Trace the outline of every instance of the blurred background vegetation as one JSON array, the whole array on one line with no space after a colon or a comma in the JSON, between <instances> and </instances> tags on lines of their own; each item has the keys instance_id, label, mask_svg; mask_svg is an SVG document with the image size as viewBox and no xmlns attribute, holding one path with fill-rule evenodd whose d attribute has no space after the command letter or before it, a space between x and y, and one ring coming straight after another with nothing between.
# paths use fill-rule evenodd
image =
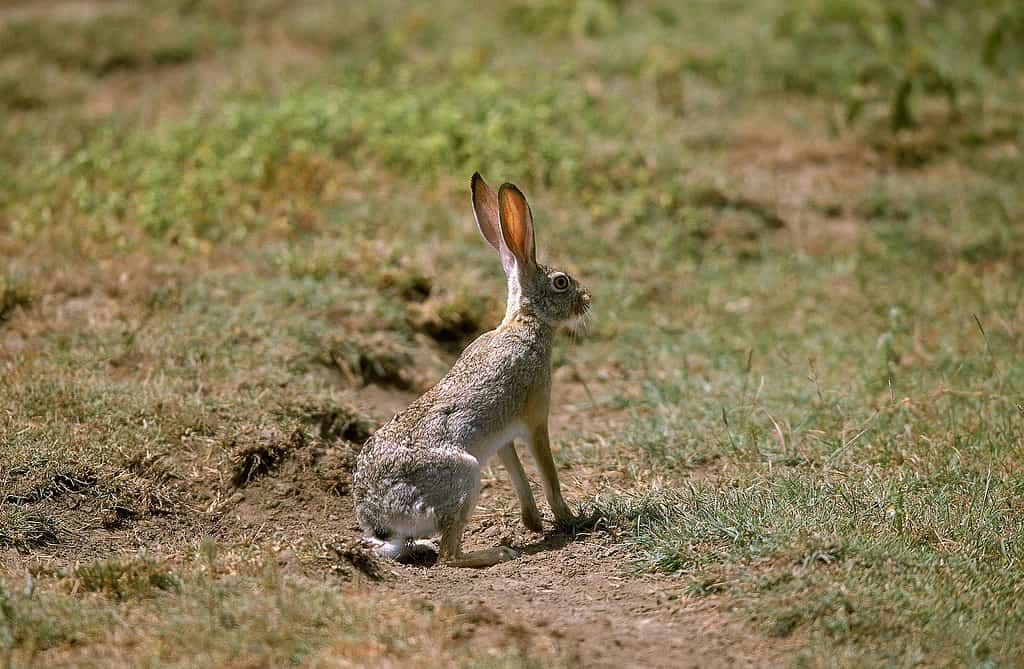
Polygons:
<instances>
[{"instance_id":1,"label":"blurred background vegetation","mask_svg":"<svg viewBox=\"0 0 1024 669\"><path fill-rule=\"evenodd\" d=\"M796 640L805 665L1013 665L1022 663L1024 361L1024 4L1014 0L689 0L511 0L494 3L337 3L325 0L6 2L0 12L0 492L35 490L61 472L79 472L99 518L183 518L210 503L211 471L224 483L246 425L300 425L318 407L352 404L378 419L392 407L369 387L405 398L441 375L455 352L501 315L502 285L495 260L473 229L466 190L470 173L521 185L534 205L541 260L565 266L593 289L596 317L588 338L559 350L555 372L573 411L558 433L560 463L574 474L573 495L605 512L605 540L631 546L634 567L676 574L693 598L724 597L753 633ZM59 652L100 639L94 626L39 627L77 605L64 584L44 602L1 598L0 639L7 649ZM0 504L0 545L32 554L68 542L76 525L58 510ZM183 565L173 577L148 562L125 569L144 589L200 598L212 584ZM307 612L288 611L294 626L257 653L268 662L315 652ZM363 614L343 611L326 594L324 620ZM103 582L110 565L65 578ZM215 663L234 651L214 644L201 650ZM363 625L361 635L402 635ZM293 587L273 581L267 597Z\"/></svg>"}]
</instances>

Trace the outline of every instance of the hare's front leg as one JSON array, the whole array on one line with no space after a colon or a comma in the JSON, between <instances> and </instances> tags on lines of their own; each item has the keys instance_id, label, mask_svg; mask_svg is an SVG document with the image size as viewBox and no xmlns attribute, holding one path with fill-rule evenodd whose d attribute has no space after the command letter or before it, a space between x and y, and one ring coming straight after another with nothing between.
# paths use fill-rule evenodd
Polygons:
<instances>
[{"instance_id":1,"label":"hare's front leg","mask_svg":"<svg viewBox=\"0 0 1024 669\"><path fill-rule=\"evenodd\" d=\"M462 488L459 501L439 516L439 527L441 531L441 538L439 546L439 562L454 567L485 568L514 558L518 555L513 549L503 546L463 553L462 546L463 534L479 498L481 483L479 465L467 465L461 482Z\"/></svg>"},{"instance_id":2,"label":"hare's front leg","mask_svg":"<svg viewBox=\"0 0 1024 669\"><path fill-rule=\"evenodd\" d=\"M513 442L509 442L498 451L501 460L510 477L521 508L521 519L526 528L535 532L543 531L542 518L538 509L526 474L515 450Z\"/></svg>"},{"instance_id":3,"label":"hare's front leg","mask_svg":"<svg viewBox=\"0 0 1024 669\"><path fill-rule=\"evenodd\" d=\"M547 422L545 421L529 429L529 447L538 467L541 475L545 496L556 519L556 523L563 524L573 524L575 518L562 496L556 468L550 449L550 445Z\"/></svg>"}]
</instances>

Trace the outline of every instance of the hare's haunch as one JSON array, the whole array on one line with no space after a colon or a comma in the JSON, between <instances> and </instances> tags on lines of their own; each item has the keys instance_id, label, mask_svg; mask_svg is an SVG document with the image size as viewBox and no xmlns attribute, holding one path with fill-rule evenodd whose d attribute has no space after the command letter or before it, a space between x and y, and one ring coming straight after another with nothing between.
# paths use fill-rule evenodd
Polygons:
<instances>
[{"instance_id":1,"label":"hare's haunch","mask_svg":"<svg viewBox=\"0 0 1024 669\"><path fill-rule=\"evenodd\" d=\"M541 517L513 443L516 438L526 440L539 468L546 497L557 522L571 522L573 515L562 497L548 438L552 344L559 325L585 318L591 303L590 293L567 274L536 263L532 214L524 196L514 185L505 183L495 195L478 173L471 181L473 209L478 227L488 243L497 251L507 278L508 292L505 316L499 326L475 339L440 381L372 436L359 455L353 484L356 518L370 541L386 556L401 560L412 553L416 540L440 534L439 560L451 566L486 567L516 556L510 548L500 547L468 553L462 551L462 535L479 497L482 466L497 453L510 474L521 507L523 524L531 530L542 530Z\"/></svg>"}]
</instances>

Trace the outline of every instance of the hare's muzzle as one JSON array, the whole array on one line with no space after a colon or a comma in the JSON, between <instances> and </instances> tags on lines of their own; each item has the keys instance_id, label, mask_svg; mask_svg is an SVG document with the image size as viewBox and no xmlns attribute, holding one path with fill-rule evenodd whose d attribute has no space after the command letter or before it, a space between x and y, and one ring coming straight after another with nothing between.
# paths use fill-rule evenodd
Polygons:
<instances>
[{"instance_id":1,"label":"hare's muzzle","mask_svg":"<svg viewBox=\"0 0 1024 669\"><path fill-rule=\"evenodd\" d=\"M589 310L591 306L591 293L586 289L581 287L577 307L577 315L585 315Z\"/></svg>"}]
</instances>

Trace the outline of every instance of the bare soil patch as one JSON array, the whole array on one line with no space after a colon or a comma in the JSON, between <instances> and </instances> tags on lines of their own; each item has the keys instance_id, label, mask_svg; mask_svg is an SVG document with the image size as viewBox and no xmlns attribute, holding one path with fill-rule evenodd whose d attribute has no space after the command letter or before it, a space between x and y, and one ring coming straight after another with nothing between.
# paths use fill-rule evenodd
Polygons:
<instances>
[{"instance_id":1,"label":"bare soil patch","mask_svg":"<svg viewBox=\"0 0 1024 669\"><path fill-rule=\"evenodd\" d=\"M868 147L849 139L827 139L816 135L812 138L800 135L787 125L768 121L746 121L737 128L732 152L727 159L730 173L736 176L741 189L759 201L771 203L798 240L811 252L832 248L836 245L857 245L863 234L863 223L853 210L852 202L869 186L872 178L883 166L883 160Z\"/></svg>"}]
</instances>

